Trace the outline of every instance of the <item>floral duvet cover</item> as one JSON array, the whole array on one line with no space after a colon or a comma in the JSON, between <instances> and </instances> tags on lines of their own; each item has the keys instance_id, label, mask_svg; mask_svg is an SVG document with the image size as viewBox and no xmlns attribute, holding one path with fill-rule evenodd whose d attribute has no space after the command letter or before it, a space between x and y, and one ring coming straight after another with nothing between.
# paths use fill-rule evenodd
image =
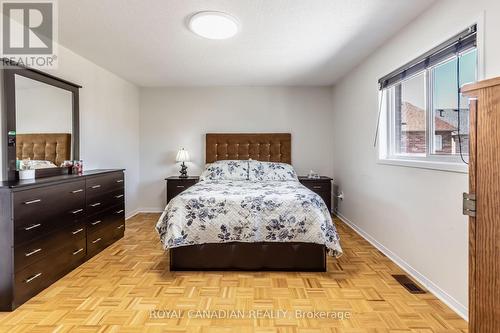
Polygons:
<instances>
[{"instance_id":1,"label":"floral duvet cover","mask_svg":"<svg viewBox=\"0 0 500 333\"><path fill-rule=\"evenodd\" d=\"M201 181L171 200L157 223L156 227L165 249L197 244L235 242L304 242L322 244L326 246L330 255L339 257L342 253L337 232L325 203L319 196L296 181L272 181L256 182L241 180L221 180L219 181Z\"/></svg>"}]
</instances>

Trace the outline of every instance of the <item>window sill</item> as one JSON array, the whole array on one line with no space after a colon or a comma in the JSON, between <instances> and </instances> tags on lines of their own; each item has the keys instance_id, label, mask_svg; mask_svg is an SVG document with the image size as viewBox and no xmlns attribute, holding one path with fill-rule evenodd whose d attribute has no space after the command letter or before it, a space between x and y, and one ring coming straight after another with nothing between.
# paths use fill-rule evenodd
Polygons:
<instances>
[{"instance_id":1,"label":"window sill","mask_svg":"<svg viewBox=\"0 0 500 333\"><path fill-rule=\"evenodd\" d=\"M434 170L450 172L461 173L468 174L468 165L461 163L444 162L430 161L419 160L401 159L378 159L378 164L391 165L396 166L416 168L420 168Z\"/></svg>"}]
</instances>

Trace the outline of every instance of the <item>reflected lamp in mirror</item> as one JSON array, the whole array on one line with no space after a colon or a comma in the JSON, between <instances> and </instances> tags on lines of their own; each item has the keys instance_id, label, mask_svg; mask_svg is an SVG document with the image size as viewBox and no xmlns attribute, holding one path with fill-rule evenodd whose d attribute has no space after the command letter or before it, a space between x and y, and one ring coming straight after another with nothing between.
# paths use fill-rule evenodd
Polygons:
<instances>
[{"instance_id":1,"label":"reflected lamp in mirror","mask_svg":"<svg viewBox=\"0 0 500 333\"><path fill-rule=\"evenodd\" d=\"M190 159L188 151L183 148L181 148L178 152L176 158L176 162L181 162L180 176L178 177L182 178L186 178L188 177L187 172L187 167L185 164L185 162L189 162Z\"/></svg>"}]
</instances>

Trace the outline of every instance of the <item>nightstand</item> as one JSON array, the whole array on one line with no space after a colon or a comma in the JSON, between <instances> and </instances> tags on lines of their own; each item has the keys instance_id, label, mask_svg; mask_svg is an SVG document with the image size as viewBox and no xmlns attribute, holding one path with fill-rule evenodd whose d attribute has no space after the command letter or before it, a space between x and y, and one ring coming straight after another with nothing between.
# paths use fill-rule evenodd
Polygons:
<instances>
[{"instance_id":1,"label":"nightstand","mask_svg":"<svg viewBox=\"0 0 500 333\"><path fill-rule=\"evenodd\" d=\"M199 181L199 176L190 176L186 178L181 178L177 176L173 176L165 178L166 182L167 203L173 198L182 192L195 184Z\"/></svg>"},{"instance_id":2,"label":"nightstand","mask_svg":"<svg viewBox=\"0 0 500 333\"><path fill-rule=\"evenodd\" d=\"M332 207L331 203L332 195L332 178L324 176L322 176L318 179L313 179L306 176L298 176L299 180L301 184L308 188L319 195L324 201L330 212L332 212Z\"/></svg>"}]
</instances>

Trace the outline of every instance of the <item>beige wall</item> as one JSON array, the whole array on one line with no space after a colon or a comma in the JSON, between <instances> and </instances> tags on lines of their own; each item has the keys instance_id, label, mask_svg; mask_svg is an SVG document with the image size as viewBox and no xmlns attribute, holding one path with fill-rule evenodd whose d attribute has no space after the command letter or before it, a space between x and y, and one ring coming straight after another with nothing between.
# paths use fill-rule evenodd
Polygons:
<instances>
[{"instance_id":1,"label":"beige wall","mask_svg":"<svg viewBox=\"0 0 500 333\"><path fill-rule=\"evenodd\" d=\"M292 132L292 163L300 174L306 174L311 168L327 176L332 176L333 151L329 148L333 139L332 126L333 119L330 88L272 87L221 87L217 88L141 88L141 141L140 145L141 175L141 208L153 211L162 211L165 205L165 176L178 175L178 167L175 163L175 156L179 148L183 147L189 151L192 159L188 172L192 175L199 175L204 166L205 146L204 135L208 132Z\"/></svg>"}]
</instances>

